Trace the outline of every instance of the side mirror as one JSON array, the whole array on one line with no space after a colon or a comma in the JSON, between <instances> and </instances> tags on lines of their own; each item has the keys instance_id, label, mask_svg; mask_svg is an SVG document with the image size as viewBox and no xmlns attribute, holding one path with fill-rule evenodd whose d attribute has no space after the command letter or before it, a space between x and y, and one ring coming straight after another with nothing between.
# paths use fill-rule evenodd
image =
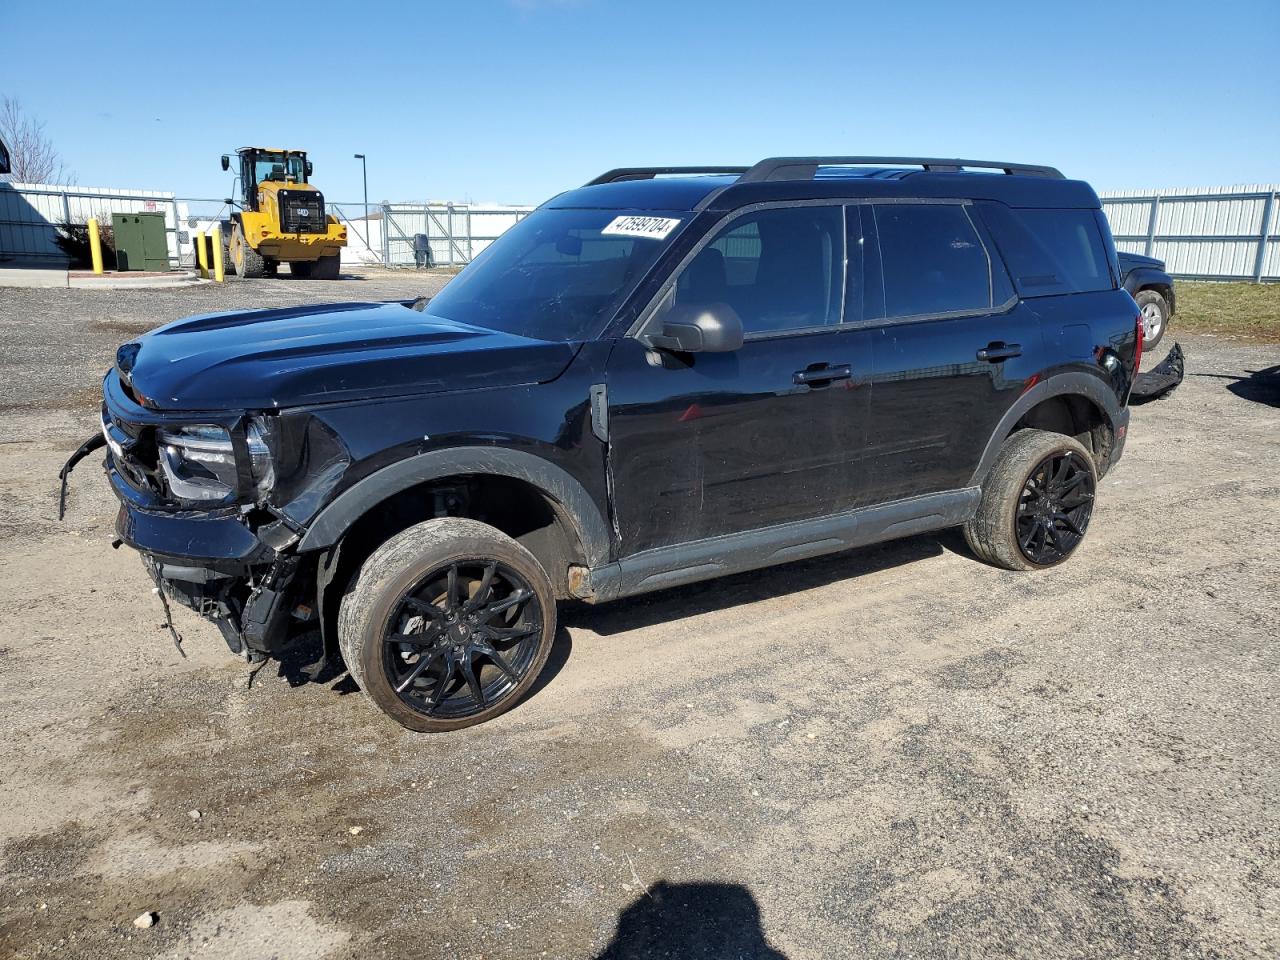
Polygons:
<instances>
[{"instance_id":1,"label":"side mirror","mask_svg":"<svg viewBox=\"0 0 1280 960\"><path fill-rule=\"evenodd\" d=\"M229 206L235 205L234 199L230 198L225 198L223 203Z\"/></svg>"},{"instance_id":2,"label":"side mirror","mask_svg":"<svg viewBox=\"0 0 1280 960\"><path fill-rule=\"evenodd\" d=\"M230 170L230 157L227 155L222 155L221 160L221 168L224 172Z\"/></svg>"},{"instance_id":3,"label":"side mirror","mask_svg":"<svg viewBox=\"0 0 1280 960\"><path fill-rule=\"evenodd\" d=\"M309 178L312 174L313 170L313 166L311 161L305 161L305 175Z\"/></svg>"},{"instance_id":4,"label":"side mirror","mask_svg":"<svg viewBox=\"0 0 1280 960\"><path fill-rule=\"evenodd\" d=\"M731 352L740 348L744 341L744 329L740 318L731 306L723 303L711 303L699 305L673 307L663 319L661 335L650 339L654 347L680 352Z\"/></svg>"}]
</instances>

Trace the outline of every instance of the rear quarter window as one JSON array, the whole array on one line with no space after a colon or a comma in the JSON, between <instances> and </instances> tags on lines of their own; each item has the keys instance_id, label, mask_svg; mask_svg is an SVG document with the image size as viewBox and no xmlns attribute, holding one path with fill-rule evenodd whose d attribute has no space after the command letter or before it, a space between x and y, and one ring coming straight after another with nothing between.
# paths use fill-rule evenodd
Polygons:
<instances>
[{"instance_id":1,"label":"rear quarter window","mask_svg":"<svg viewBox=\"0 0 1280 960\"><path fill-rule=\"evenodd\" d=\"M1086 209L1015 209L996 203L980 204L980 213L1012 275L1019 296L1026 298L1107 290L1115 288L1108 251L1094 211Z\"/></svg>"},{"instance_id":2,"label":"rear quarter window","mask_svg":"<svg viewBox=\"0 0 1280 960\"><path fill-rule=\"evenodd\" d=\"M886 319L988 310L992 307L991 263L979 236L962 204L911 204L874 205L874 212L882 270Z\"/></svg>"}]
</instances>

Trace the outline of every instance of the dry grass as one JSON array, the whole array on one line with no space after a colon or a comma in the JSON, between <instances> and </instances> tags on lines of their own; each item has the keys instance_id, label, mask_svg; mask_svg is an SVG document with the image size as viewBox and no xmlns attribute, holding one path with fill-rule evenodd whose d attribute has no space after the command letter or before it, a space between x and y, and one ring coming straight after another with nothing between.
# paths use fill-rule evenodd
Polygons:
<instances>
[{"instance_id":1,"label":"dry grass","mask_svg":"<svg viewBox=\"0 0 1280 960\"><path fill-rule=\"evenodd\" d=\"M1267 343L1280 343L1280 284L1228 283L1176 281L1176 312L1171 325L1170 335L1175 336L1182 332L1211 334L1228 338Z\"/></svg>"}]
</instances>

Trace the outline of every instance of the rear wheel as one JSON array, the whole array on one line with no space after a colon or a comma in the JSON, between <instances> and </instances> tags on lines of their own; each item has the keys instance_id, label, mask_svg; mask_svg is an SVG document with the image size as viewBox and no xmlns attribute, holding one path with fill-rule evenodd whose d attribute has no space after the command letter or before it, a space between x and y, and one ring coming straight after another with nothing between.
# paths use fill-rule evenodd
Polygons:
<instances>
[{"instance_id":1,"label":"rear wheel","mask_svg":"<svg viewBox=\"0 0 1280 960\"><path fill-rule=\"evenodd\" d=\"M1168 325L1169 315L1168 303L1161 294L1153 290L1140 290L1134 298L1140 309L1144 332L1144 349L1148 350L1158 344L1162 338Z\"/></svg>"},{"instance_id":2,"label":"rear wheel","mask_svg":"<svg viewBox=\"0 0 1280 960\"><path fill-rule=\"evenodd\" d=\"M312 265L311 279L335 280L339 279L341 258L339 254L322 257Z\"/></svg>"},{"instance_id":3,"label":"rear wheel","mask_svg":"<svg viewBox=\"0 0 1280 960\"><path fill-rule=\"evenodd\" d=\"M548 577L536 559L513 539L485 524L462 518L440 518L416 525L388 540L367 559L340 609L338 631L341 651L353 678L376 705L405 728L426 732L453 730L490 720L513 706L533 685L549 654L556 627L555 597Z\"/></svg>"},{"instance_id":4,"label":"rear wheel","mask_svg":"<svg viewBox=\"0 0 1280 960\"><path fill-rule=\"evenodd\" d=\"M1017 432L1007 440L983 486L978 512L963 528L966 541L975 554L985 561L1009 570L1035 570L1054 566L1068 559L1083 539L1092 514L1097 483L1097 471L1092 455L1074 438L1060 434L1030 429Z\"/></svg>"}]
</instances>

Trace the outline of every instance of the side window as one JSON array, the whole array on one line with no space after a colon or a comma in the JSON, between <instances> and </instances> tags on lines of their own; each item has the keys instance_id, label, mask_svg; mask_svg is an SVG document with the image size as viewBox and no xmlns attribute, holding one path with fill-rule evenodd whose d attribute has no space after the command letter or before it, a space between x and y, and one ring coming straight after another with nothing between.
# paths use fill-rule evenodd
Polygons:
<instances>
[{"instance_id":1,"label":"side window","mask_svg":"<svg viewBox=\"0 0 1280 960\"><path fill-rule=\"evenodd\" d=\"M727 303L740 315L747 336L823 326L840 322L845 269L844 218L841 206L800 206L762 210L733 219L694 257L676 280L674 304L685 306L716 302Z\"/></svg>"},{"instance_id":2,"label":"side window","mask_svg":"<svg viewBox=\"0 0 1280 960\"><path fill-rule=\"evenodd\" d=\"M991 262L963 204L881 204L874 207L881 259L886 318L892 318L989 309L991 305Z\"/></svg>"},{"instance_id":3,"label":"side window","mask_svg":"<svg viewBox=\"0 0 1280 960\"><path fill-rule=\"evenodd\" d=\"M988 224L999 248L1013 275L1020 296L1032 297L1113 289L1107 249L1093 211L1078 209L1013 209L997 203L983 204L981 215Z\"/></svg>"}]
</instances>

